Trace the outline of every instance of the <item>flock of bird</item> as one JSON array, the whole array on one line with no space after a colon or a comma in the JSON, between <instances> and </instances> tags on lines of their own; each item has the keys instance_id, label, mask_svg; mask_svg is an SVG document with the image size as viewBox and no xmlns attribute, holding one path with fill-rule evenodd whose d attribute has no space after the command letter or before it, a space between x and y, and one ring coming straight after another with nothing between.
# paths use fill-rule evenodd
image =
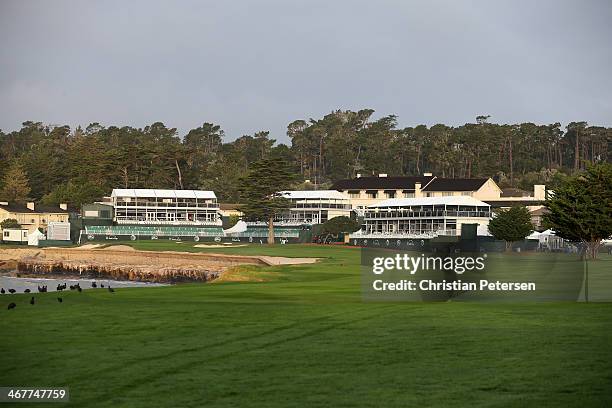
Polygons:
<instances>
[{"instance_id":1,"label":"flock of bird","mask_svg":"<svg viewBox=\"0 0 612 408\"><path fill-rule=\"evenodd\" d=\"M80 292L83 290L80 285L80 283L73 285L68 286L64 283L62 284L58 284L56 288L56 292L61 292L68 288L72 291L73 290ZM18 292L14 289L10 288L6 291L4 288L0 288L0 294L3 295L7 293L12 294ZM46 285L42 286L37 286L38 292L41 293L45 293L48 291ZM8 304L8 310L15 309L17 305L14 301ZM30 305L35 305L36 299L33 295L29 301ZM115 291L109 284L106 287L110 293L114 293ZM91 288L98 288L98 284L95 282L91 282ZM63 303L63 297L57 297L58 303ZM24 290L24 293L31 293L31 290L28 288ZM99 287L101 288L105 288L104 284L100 282Z\"/></svg>"}]
</instances>

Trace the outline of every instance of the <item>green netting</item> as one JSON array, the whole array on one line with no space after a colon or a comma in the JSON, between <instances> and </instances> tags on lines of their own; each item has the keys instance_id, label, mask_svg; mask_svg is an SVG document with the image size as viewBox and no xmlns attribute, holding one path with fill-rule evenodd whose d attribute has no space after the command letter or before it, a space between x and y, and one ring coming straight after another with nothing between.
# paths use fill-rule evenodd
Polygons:
<instances>
[{"instance_id":1,"label":"green netting","mask_svg":"<svg viewBox=\"0 0 612 408\"><path fill-rule=\"evenodd\" d=\"M223 236L223 231L221 227L216 227L202 228L185 226L185 227L136 226L128 226L123 225L119 226L86 226L85 229L87 235L124 235L147 236Z\"/></svg>"}]
</instances>

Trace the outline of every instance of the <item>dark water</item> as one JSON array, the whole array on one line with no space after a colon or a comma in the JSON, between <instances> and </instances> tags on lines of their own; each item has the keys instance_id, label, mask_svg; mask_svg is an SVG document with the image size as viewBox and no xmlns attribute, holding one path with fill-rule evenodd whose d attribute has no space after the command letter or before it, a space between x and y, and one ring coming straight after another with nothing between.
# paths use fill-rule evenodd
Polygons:
<instances>
[{"instance_id":1,"label":"dark water","mask_svg":"<svg viewBox=\"0 0 612 408\"><path fill-rule=\"evenodd\" d=\"M137 287L151 287L166 286L165 284L142 282L122 281L91 279L62 279L30 278L20 278L8 276L0 276L0 288L4 288L8 296L8 288L14 289L19 293L24 293L24 289L30 289L32 293L39 293L36 287L46 285L49 292L56 291L57 284L66 284L69 291L69 285L76 285L78 282L83 290L93 289L90 284L95 281L99 289L102 283L106 287L110 286L114 288Z\"/></svg>"}]
</instances>

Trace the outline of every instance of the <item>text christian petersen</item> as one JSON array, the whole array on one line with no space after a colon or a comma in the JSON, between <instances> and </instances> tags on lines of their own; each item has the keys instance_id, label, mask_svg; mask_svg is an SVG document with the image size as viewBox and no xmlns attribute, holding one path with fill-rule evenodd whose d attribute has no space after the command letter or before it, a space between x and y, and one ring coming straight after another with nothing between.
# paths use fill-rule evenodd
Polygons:
<instances>
[{"instance_id":1,"label":"text christian petersen","mask_svg":"<svg viewBox=\"0 0 612 408\"><path fill-rule=\"evenodd\" d=\"M481 272L485 270L486 254L479 257L466 256L462 257L455 257L427 256L423 254L419 256L411 256L407 254L396 254L395 256L385 257L375 257L372 261L372 273L381 277L385 271L399 271L406 272L411 276L420 271L436 271L454 272L454 277L460 276L469 271ZM465 281L450 278L441 280L423 279L402 279L398 281L387 282L382 279L375 279L372 283L374 291L446 291L450 290L465 291L532 291L536 290L535 282L518 282L490 281L486 279L479 279L475 281Z\"/></svg>"}]
</instances>

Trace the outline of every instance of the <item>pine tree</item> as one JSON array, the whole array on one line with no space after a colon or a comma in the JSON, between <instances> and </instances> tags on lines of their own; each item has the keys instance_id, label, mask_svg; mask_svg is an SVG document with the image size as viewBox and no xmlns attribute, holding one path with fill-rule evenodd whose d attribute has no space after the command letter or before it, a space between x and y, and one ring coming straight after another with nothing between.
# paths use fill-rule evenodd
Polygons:
<instances>
[{"instance_id":1,"label":"pine tree","mask_svg":"<svg viewBox=\"0 0 612 408\"><path fill-rule=\"evenodd\" d=\"M495 217L491 220L488 227L490 233L497 239L506 241L506 249L507 251L511 249L513 243L524 239L533 229L529 212L525 207L515 206L507 210L503 210L497 213Z\"/></svg>"},{"instance_id":2,"label":"pine tree","mask_svg":"<svg viewBox=\"0 0 612 408\"><path fill-rule=\"evenodd\" d=\"M557 235L574 242L580 242L584 244L586 253L592 260L596 258L602 240L612 236L612 163L603 163L587 167L586 173L565 179L559 187L555 189L554 195L547 200L546 205L550 212L544 216L544 221L547 226L555 230Z\"/></svg>"},{"instance_id":3,"label":"pine tree","mask_svg":"<svg viewBox=\"0 0 612 408\"><path fill-rule=\"evenodd\" d=\"M290 201L278 192L288 189L294 180L295 177L292 172L288 163L281 159L273 158L271 159L263 159L253 163L247 175L241 179L240 194L240 198L242 203L241 210L249 220L258 221L264 221L268 223L268 244L274 244L274 230L273 221L275 217L289 208Z\"/></svg>"},{"instance_id":4,"label":"pine tree","mask_svg":"<svg viewBox=\"0 0 612 408\"><path fill-rule=\"evenodd\" d=\"M30 193L29 180L22 165L17 162L14 162L7 171L3 179L3 187L0 192L0 196L5 201L22 203L27 201Z\"/></svg>"}]
</instances>

